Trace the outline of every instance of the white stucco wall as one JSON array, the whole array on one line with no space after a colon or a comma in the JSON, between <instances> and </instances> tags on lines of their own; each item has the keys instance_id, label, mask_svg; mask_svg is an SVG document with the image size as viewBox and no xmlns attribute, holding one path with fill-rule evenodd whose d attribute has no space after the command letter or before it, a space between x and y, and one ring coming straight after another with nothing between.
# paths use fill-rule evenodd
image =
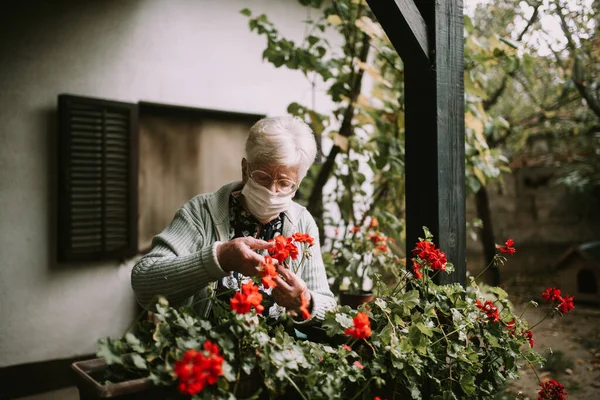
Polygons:
<instances>
[{"instance_id":1,"label":"white stucco wall","mask_svg":"<svg viewBox=\"0 0 600 400\"><path fill-rule=\"evenodd\" d=\"M61 2L27 1L2 14L0 24L0 367L94 352L96 339L103 336L120 336L134 316L134 301L129 280L131 262L122 265L118 262L57 265L55 261L55 177L56 99L59 92L134 102L142 100L207 108L277 115L283 114L290 101L311 102L310 86L300 73L276 69L260 61L265 39L249 32L246 18L238 13L244 7L266 13L290 36L301 40L304 28L300 21L306 17L306 11L293 0L115 0ZM317 93L317 102L326 101Z\"/></svg>"}]
</instances>

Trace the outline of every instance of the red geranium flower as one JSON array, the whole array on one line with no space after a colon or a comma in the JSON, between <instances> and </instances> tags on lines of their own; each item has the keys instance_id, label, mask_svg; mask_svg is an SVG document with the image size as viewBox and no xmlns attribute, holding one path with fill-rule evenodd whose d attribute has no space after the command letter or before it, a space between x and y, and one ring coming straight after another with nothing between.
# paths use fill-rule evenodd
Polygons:
<instances>
[{"instance_id":1,"label":"red geranium flower","mask_svg":"<svg viewBox=\"0 0 600 400\"><path fill-rule=\"evenodd\" d=\"M275 259L277 259L279 263L283 263L290 256L292 260L296 260L298 256L298 249L292 242L293 238L281 235L274 238L275 246L276 247L268 249L269 254Z\"/></svg>"},{"instance_id":2,"label":"red geranium flower","mask_svg":"<svg viewBox=\"0 0 600 400\"><path fill-rule=\"evenodd\" d=\"M558 300L558 309L564 314L568 313L571 310L575 308L573 301L574 297L567 294L566 293L564 297L559 297Z\"/></svg>"},{"instance_id":3,"label":"red geranium flower","mask_svg":"<svg viewBox=\"0 0 600 400\"><path fill-rule=\"evenodd\" d=\"M370 322L368 314L362 312L358 312L356 316L353 318L354 328L349 328L345 330L345 334L353 337L356 339L364 339L371 336L372 332L370 326Z\"/></svg>"},{"instance_id":4,"label":"red geranium flower","mask_svg":"<svg viewBox=\"0 0 600 400\"><path fill-rule=\"evenodd\" d=\"M513 320L506 323L506 326L510 334L513 335L515 334L516 326L515 328L516 321L514 318Z\"/></svg>"},{"instance_id":5,"label":"red geranium flower","mask_svg":"<svg viewBox=\"0 0 600 400\"><path fill-rule=\"evenodd\" d=\"M293 240L300 243L306 243L310 246L314 246L314 238L307 234L298 232L299 233L294 233L292 236Z\"/></svg>"},{"instance_id":6,"label":"red geranium flower","mask_svg":"<svg viewBox=\"0 0 600 400\"><path fill-rule=\"evenodd\" d=\"M355 227L350 228L349 232L352 233L356 233L360 232L360 228L355 226Z\"/></svg>"},{"instance_id":7,"label":"red geranium flower","mask_svg":"<svg viewBox=\"0 0 600 400\"><path fill-rule=\"evenodd\" d=\"M218 346L208 340L203 344L204 351L199 351L191 349L186 351L181 359L176 361L174 367L174 373L179 379L178 389L182 394L192 395L196 394L203 390L207 385L214 385L222 374L222 366L224 359L221 355Z\"/></svg>"},{"instance_id":8,"label":"red geranium flower","mask_svg":"<svg viewBox=\"0 0 600 400\"><path fill-rule=\"evenodd\" d=\"M385 242L385 240L384 236L378 233L376 233L368 235L369 240L375 245L377 245L382 242Z\"/></svg>"},{"instance_id":9,"label":"red geranium flower","mask_svg":"<svg viewBox=\"0 0 600 400\"><path fill-rule=\"evenodd\" d=\"M424 261L426 263L434 270L438 270L445 271L446 269L447 259L445 253L440 250L435 248L435 244L431 243L427 241L421 241L416 243L416 247L412 250L413 255Z\"/></svg>"},{"instance_id":10,"label":"red geranium flower","mask_svg":"<svg viewBox=\"0 0 600 400\"><path fill-rule=\"evenodd\" d=\"M260 273L262 280L263 285L267 288L276 288L276 283L274 280L278 275L276 268L273 264L273 259L269 256L265 256L263 261L260 266L261 269Z\"/></svg>"},{"instance_id":11,"label":"red geranium flower","mask_svg":"<svg viewBox=\"0 0 600 400\"><path fill-rule=\"evenodd\" d=\"M386 252L388 251L388 247L387 244L384 243L377 246L377 250L381 251L382 252Z\"/></svg>"},{"instance_id":12,"label":"red geranium flower","mask_svg":"<svg viewBox=\"0 0 600 400\"><path fill-rule=\"evenodd\" d=\"M364 366L358 361L354 361L353 365L357 367L362 370L363 368L364 370Z\"/></svg>"},{"instance_id":13,"label":"red geranium flower","mask_svg":"<svg viewBox=\"0 0 600 400\"><path fill-rule=\"evenodd\" d=\"M564 400L567 394L564 390L564 386L555 380L549 380L541 383L541 390L538 391L539 399L537 400Z\"/></svg>"},{"instance_id":14,"label":"red geranium flower","mask_svg":"<svg viewBox=\"0 0 600 400\"><path fill-rule=\"evenodd\" d=\"M512 238L508 238L505 243L505 246L501 246L497 245L496 246L501 252L510 255L514 255L516 251L517 250L513 247L514 245L514 241Z\"/></svg>"},{"instance_id":15,"label":"red geranium flower","mask_svg":"<svg viewBox=\"0 0 600 400\"><path fill-rule=\"evenodd\" d=\"M431 243L427 241L420 241L416 243L416 247L412 251L413 255L425 260L428 258L428 254L433 250L435 246Z\"/></svg>"},{"instance_id":16,"label":"red geranium flower","mask_svg":"<svg viewBox=\"0 0 600 400\"><path fill-rule=\"evenodd\" d=\"M523 331L523 333L526 339L529 341L530 347L533 347L535 343L533 339L533 334L531 330L527 331Z\"/></svg>"},{"instance_id":17,"label":"red geranium flower","mask_svg":"<svg viewBox=\"0 0 600 400\"><path fill-rule=\"evenodd\" d=\"M422 279L423 276L420 270L421 269L421 265L413 258L414 259L411 259L413 263L413 272L415 276L416 279Z\"/></svg>"},{"instance_id":18,"label":"red geranium flower","mask_svg":"<svg viewBox=\"0 0 600 400\"><path fill-rule=\"evenodd\" d=\"M236 292L234 296L230 300L231 309L235 311L239 314L243 314L248 313L253 306L258 313L262 313L264 309L261 303L262 301L262 294L259 293L258 288L252 281L250 281L242 285L242 289L241 292Z\"/></svg>"},{"instance_id":19,"label":"red geranium flower","mask_svg":"<svg viewBox=\"0 0 600 400\"><path fill-rule=\"evenodd\" d=\"M309 302L304 295L305 294L301 294L301 305L299 308L300 311L303 319L307 319L311 318L311 314L308 310Z\"/></svg>"},{"instance_id":20,"label":"red geranium flower","mask_svg":"<svg viewBox=\"0 0 600 400\"><path fill-rule=\"evenodd\" d=\"M476 300L477 307L486 314L486 315L491 322L495 322L499 321L499 316L498 311L496 306L494 306L493 302L489 300L485 301L486 302L482 304L479 300Z\"/></svg>"},{"instance_id":21,"label":"red geranium flower","mask_svg":"<svg viewBox=\"0 0 600 400\"><path fill-rule=\"evenodd\" d=\"M209 340L207 340L203 345L204 350L205 350L214 355L220 355L220 350L217 344L213 343Z\"/></svg>"},{"instance_id":22,"label":"red geranium flower","mask_svg":"<svg viewBox=\"0 0 600 400\"><path fill-rule=\"evenodd\" d=\"M342 348L343 348L348 351L352 351L352 348L349 346L345 344L342 344Z\"/></svg>"},{"instance_id":23,"label":"red geranium flower","mask_svg":"<svg viewBox=\"0 0 600 400\"><path fill-rule=\"evenodd\" d=\"M552 301L557 300L561 298L561 292L559 289L555 288L547 288L542 294L543 298L548 301Z\"/></svg>"}]
</instances>

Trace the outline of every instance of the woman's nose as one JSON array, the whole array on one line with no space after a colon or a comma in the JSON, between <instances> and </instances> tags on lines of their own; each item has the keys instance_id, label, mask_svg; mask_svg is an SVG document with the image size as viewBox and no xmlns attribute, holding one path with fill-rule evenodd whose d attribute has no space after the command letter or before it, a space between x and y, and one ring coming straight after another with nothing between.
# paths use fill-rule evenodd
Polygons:
<instances>
[{"instance_id":1,"label":"woman's nose","mask_svg":"<svg viewBox=\"0 0 600 400\"><path fill-rule=\"evenodd\" d=\"M277 183L274 179L267 187L270 191L275 192L279 192Z\"/></svg>"}]
</instances>

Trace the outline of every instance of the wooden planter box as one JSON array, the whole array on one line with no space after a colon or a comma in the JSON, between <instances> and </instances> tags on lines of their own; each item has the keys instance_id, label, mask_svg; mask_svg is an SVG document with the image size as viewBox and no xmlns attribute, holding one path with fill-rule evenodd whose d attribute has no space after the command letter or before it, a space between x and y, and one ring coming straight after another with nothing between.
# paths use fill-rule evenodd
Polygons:
<instances>
[{"instance_id":1,"label":"wooden planter box","mask_svg":"<svg viewBox=\"0 0 600 400\"><path fill-rule=\"evenodd\" d=\"M165 400L171 398L176 398L172 388L154 386L149 379L145 378L103 385L98 380L101 376L107 365L104 359L98 358L73 363L72 368L76 375L76 380L81 400L111 399L126 400Z\"/></svg>"}]
</instances>

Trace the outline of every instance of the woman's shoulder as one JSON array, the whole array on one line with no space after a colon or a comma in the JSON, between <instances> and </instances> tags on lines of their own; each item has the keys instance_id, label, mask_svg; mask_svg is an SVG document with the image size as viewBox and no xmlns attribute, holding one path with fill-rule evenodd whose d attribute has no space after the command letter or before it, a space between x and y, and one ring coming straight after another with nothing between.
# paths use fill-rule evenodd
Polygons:
<instances>
[{"instance_id":1,"label":"woman's shoulder","mask_svg":"<svg viewBox=\"0 0 600 400\"><path fill-rule=\"evenodd\" d=\"M228 213L229 198L232 192L239 188L242 182L233 182L223 186L214 192L203 193L195 196L184 204L184 205L180 208L192 214L197 214L204 211L207 211L212 214Z\"/></svg>"},{"instance_id":2,"label":"woman's shoulder","mask_svg":"<svg viewBox=\"0 0 600 400\"><path fill-rule=\"evenodd\" d=\"M305 229L312 226L316 226L316 223L312 215L307 208L295 202L292 202L290 208L290 214L292 214L297 226Z\"/></svg>"}]
</instances>

